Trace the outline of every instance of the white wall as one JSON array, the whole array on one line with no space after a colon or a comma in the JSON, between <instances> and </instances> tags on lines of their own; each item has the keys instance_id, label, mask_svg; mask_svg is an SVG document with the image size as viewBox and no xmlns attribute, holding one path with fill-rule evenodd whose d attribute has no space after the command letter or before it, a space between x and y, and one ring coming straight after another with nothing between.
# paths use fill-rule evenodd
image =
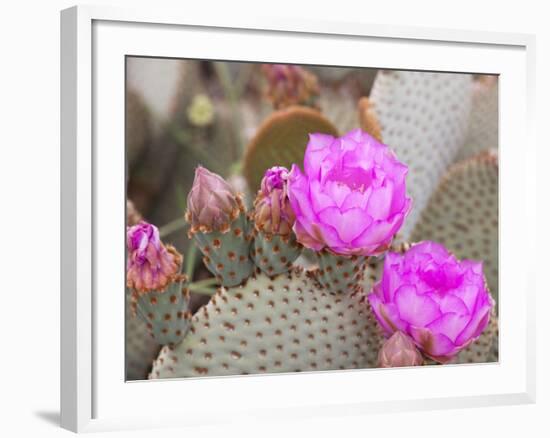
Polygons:
<instances>
[{"instance_id":1,"label":"white wall","mask_svg":"<svg viewBox=\"0 0 550 438\"><path fill-rule=\"evenodd\" d=\"M0 21L0 152L0 259L0 428L3 436L53 436L69 434L55 427L58 412L59 358L59 23L59 10L72 5L72 1L56 0L4 1ZM537 101L539 141L538 174L540 191L548 193L549 183L547 134L550 73L550 30L543 0L515 2L467 0L441 1L317 1L276 0L257 2L252 1L188 2L176 1L155 1L157 6L214 8L227 14L259 14L288 15L321 19L443 27L536 33L538 38L537 73L538 80ZM549 318L545 309L550 307L549 290L543 278L550 257L541 249L550 247L548 235L541 233L550 222L549 211L546 201L538 211L540 238L539 255L524 253L517 257L532 257L539 273L538 307L538 404L529 406L389 415L374 415L362 418L327 419L285 424L259 431L254 424L221 431L211 428L182 432L208 436L255 436L259 433L264 436L424 436L493 436L549 436L550 391ZM123 1L95 1L99 4L139 5L153 2L127 0ZM139 432L137 436L180 436L182 431L170 433ZM131 436L128 432L108 436Z\"/></svg>"}]
</instances>

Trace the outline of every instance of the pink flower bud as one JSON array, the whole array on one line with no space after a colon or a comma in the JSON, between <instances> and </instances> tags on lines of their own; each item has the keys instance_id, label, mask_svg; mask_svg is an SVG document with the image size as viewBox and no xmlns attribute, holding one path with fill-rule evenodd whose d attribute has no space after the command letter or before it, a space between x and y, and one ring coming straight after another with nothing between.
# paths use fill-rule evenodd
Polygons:
<instances>
[{"instance_id":1,"label":"pink flower bud","mask_svg":"<svg viewBox=\"0 0 550 438\"><path fill-rule=\"evenodd\" d=\"M263 64L262 69L268 83L267 97L276 109L281 109L293 105L306 105L316 107L316 99L319 94L319 86L316 76L303 68L295 65L273 64Z\"/></svg>"},{"instance_id":2,"label":"pink flower bud","mask_svg":"<svg viewBox=\"0 0 550 438\"><path fill-rule=\"evenodd\" d=\"M384 368L395 367L417 366L422 365L423 361L422 356L411 339L406 335L400 331L397 331L386 341L379 352L378 360L379 366Z\"/></svg>"},{"instance_id":3,"label":"pink flower bud","mask_svg":"<svg viewBox=\"0 0 550 438\"><path fill-rule=\"evenodd\" d=\"M164 246L160 240L158 230L155 226L144 221L141 221L137 224L127 228L127 248L128 252L127 273L127 287L132 289L139 293L145 293L151 291L161 291L165 289L167 285L177 278L183 258L172 246Z\"/></svg>"},{"instance_id":4,"label":"pink flower bud","mask_svg":"<svg viewBox=\"0 0 550 438\"><path fill-rule=\"evenodd\" d=\"M283 167L276 166L267 170L261 183L261 188L254 203L254 216L255 226L257 230L272 234L276 234L285 236L290 234L295 220L295 216L290 204L287 193L287 184L288 170Z\"/></svg>"},{"instance_id":5,"label":"pink flower bud","mask_svg":"<svg viewBox=\"0 0 550 438\"><path fill-rule=\"evenodd\" d=\"M197 231L204 232L220 231L223 232L229 230L230 223L237 218L242 207L241 200L232 187L220 176L207 170L206 168L199 166L196 170L193 185L187 199L187 210L186 217L191 226L191 235Z\"/></svg>"}]
</instances>

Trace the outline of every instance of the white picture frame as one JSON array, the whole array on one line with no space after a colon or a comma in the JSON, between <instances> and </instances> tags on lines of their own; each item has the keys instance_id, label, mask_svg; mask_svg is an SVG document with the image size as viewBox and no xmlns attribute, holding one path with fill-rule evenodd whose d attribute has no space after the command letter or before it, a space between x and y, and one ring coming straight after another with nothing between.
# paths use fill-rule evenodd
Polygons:
<instances>
[{"instance_id":1,"label":"white picture frame","mask_svg":"<svg viewBox=\"0 0 550 438\"><path fill-rule=\"evenodd\" d=\"M526 261L508 255L535 245L535 217L528 212L535 210L534 142L531 124L534 108L534 36L526 35L379 25L363 23L314 22L303 19L235 18L195 14L191 11L131 10L103 7L79 6L62 11L61 16L61 222L61 299L61 426L77 432L174 426L242 421L252 418L269 420L282 416L303 417L392 411L532 403L535 397L534 274ZM371 370L141 382L124 382L123 294L115 295L124 283L124 188L124 133L123 129L124 87L124 55L136 55L360 66L499 74L500 114L500 236L500 363L416 369ZM354 57L357 48L368 48L370 60ZM527 231L520 236L513 232L519 224L528 224ZM140 411L139 401L145 399L157 401ZM181 399L182 384L191 403ZM522 209L509 200L522 199ZM359 386L370 391L356 391ZM292 390L292 401L286 395Z\"/></svg>"}]
</instances>

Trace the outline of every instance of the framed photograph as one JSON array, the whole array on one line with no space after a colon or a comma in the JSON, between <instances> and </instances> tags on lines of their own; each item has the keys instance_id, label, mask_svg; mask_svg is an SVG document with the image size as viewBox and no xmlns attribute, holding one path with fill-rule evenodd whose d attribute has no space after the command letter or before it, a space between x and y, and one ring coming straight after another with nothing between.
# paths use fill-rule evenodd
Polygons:
<instances>
[{"instance_id":1,"label":"framed photograph","mask_svg":"<svg viewBox=\"0 0 550 438\"><path fill-rule=\"evenodd\" d=\"M62 426L74 431L91 431L217 423L255 418L302 417L534 402L534 317L531 266L518 256L535 242L533 144L532 134L534 41L533 36L327 22L263 19L238 21L221 17L78 6L61 12L62 156Z\"/></svg>"}]
</instances>

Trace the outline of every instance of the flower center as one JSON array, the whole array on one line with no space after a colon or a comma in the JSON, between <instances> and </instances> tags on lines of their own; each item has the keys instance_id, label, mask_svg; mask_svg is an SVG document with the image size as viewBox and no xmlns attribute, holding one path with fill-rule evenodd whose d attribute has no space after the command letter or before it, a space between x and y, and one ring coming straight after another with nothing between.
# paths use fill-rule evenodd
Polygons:
<instances>
[{"instance_id":1,"label":"flower center","mask_svg":"<svg viewBox=\"0 0 550 438\"><path fill-rule=\"evenodd\" d=\"M327 178L328 180L333 181L340 186L346 185L351 190L363 193L371 186L373 179L373 173L372 169L367 170L360 168L345 168L337 173L333 171Z\"/></svg>"}]
</instances>

